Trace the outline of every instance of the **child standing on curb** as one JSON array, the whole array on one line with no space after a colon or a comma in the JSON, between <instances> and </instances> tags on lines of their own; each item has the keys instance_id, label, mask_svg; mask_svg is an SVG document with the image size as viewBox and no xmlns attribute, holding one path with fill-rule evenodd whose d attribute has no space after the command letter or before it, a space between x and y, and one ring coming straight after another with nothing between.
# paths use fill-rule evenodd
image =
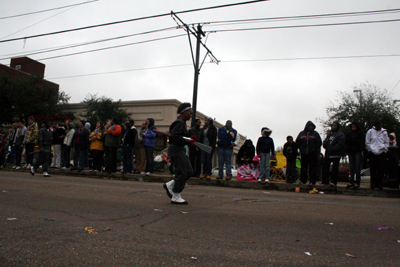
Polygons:
<instances>
[{"instance_id":1,"label":"child standing on curb","mask_svg":"<svg viewBox=\"0 0 400 267\"><path fill-rule=\"evenodd\" d=\"M274 157L275 153L273 140L270 136L272 132L273 131L266 127L263 127L261 130L262 135L258 140L256 148L257 155L260 155L260 175L258 179L258 182L269 182L270 176L270 162L271 156Z\"/></svg>"}]
</instances>

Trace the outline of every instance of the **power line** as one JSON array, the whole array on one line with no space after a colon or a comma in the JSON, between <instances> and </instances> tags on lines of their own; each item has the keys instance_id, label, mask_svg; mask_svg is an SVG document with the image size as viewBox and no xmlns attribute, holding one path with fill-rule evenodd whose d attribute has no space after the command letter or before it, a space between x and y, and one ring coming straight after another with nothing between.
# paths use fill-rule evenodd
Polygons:
<instances>
[{"instance_id":1,"label":"power line","mask_svg":"<svg viewBox=\"0 0 400 267\"><path fill-rule=\"evenodd\" d=\"M0 43L15 41L19 40L23 40L51 35L59 34L64 33L94 28L99 27L108 26L117 24L130 22L142 20L162 17L171 15L171 13L165 13L163 14L155 15L137 18L107 23L95 25L87 26L84 27L65 30L54 32L35 35L16 38L5 40L1 40ZM176 14L180 14L200 11L214 9L229 7L254 3L268 1L270 0L252 0L254 1L250 1L230 4L216 6L201 8L182 11L174 12Z\"/></svg>"},{"instance_id":2,"label":"power line","mask_svg":"<svg viewBox=\"0 0 400 267\"><path fill-rule=\"evenodd\" d=\"M389 13L396 13L400 12L400 9L386 9L384 10L375 10L369 11L353 12L339 13L319 14L309 15L293 16L275 17L265 18L247 19L233 20L215 21L203 22L199 24L205 24L209 25L214 24L220 24L231 23L231 24L250 23L268 21L281 21L290 20L313 19L318 18L335 17L358 16L371 15L375 15ZM187 25L194 25L199 23L193 23Z\"/></svg>"},{"instance_id":3,"label":"power line","mask_svg":"<svg viewBox=\"0 0 400 267\"><path fill-rule=\"evenodd\" d=\"M234 29L230 29L214 30L211 32L224 32L243 31L264 30L279 29L298 28L317 27L334 26L351 25L364 24L379 23L396 22L400 21L400 19L393 19L391 20L387 20L369 21L349 22L338 23L318 24L300 25L282 26L264 27L248 28Z\"/></svg>"},{"instance_id":4,"label":"power line","mask_svg":"<svg viewBox=\"0 0 400 267\"><path fill-rule=\"evenodd\" d=\"M24 53L23 56L27 56L45 53L57 51L67 49L74 48L87 45L105 42L115 40L131 37L135 36L142 35L159 32L175 29L177 28L175 27L168 27L170 28L166 28L155 30L154 30L138 33L127 35L120 36L109 38L98 40L87 42L68 45L64 46L48 48L44 49L29 51ZM13 53L13 54L2 55L0 59L1 60L9 59L10 57L8 56L21 56L21 55L17 53Z\"/></svg>"},{"instance_id":5,"label":"power line","mask_svg":"<svg viewBox=\"0 0 400 267\"><path fill-rule=\"evenodd\" d=\"M82 77L99 75L110 74L127 72L136 71L148 70L157 69L169 68L176 67L186 66L190 66L193 64L176 64L178 65L173 65L154 67L143 68L131 69L127 70L113 71L97 73L86 74L67 76L50 78L46 78L46 79L51 80L59 79L72 78Z\"/></svg>"},{"instance_id":6,"label":"power line","mask_svg":"<svg viewBox=\"0 0 400 267\"><path fill-rule=\"evenodd\" d=\"M221 32L238 31L259 30L276 29L297 28L313 27L326 26L333 26L360 24L370 23L387 22L395 22L400 21L400 19L393 19L395 20L373 21L356 22L342 23L321 24L307 25L301 25L285 26L269 27L253 28L241 29L237 29L217 30L212 32ZM44 60L68 56L93 52L109 49L121 47L136 44L144 43L149 42L149 41L142 41L144 42L133 43L115 46L86 51L74 53L58 56L51 57L40 59L38 60ZM150 41L159 40L167 39L172 38L183 36L184 34L182 35L178 35L171 37L162 38L151 40ZM2 60L4 59L3 57Z\"/></svg>"},{"instance_id":7,"label":"power line","mask_svg":"<svg viewBox=\"0 0 400 267\"><path fill-rule=\"evenodd\" d=\"M63 6L55 8L48 9L44 10L27 13L15 15L3 17L0 17L0 21L2 19L6 19L18 17L30 15L35 14L52 11L55 10L62 9L75 6L81 5L93 2L100 1L98 0L91 0L89 1L83 2L75 4L67 5L68 6Z\"/></svg>"},{"instance_id":8,"label":"power line","mask_svg":"<svg viewBox=\"0 0 400 267\"><path fill-rule=\"evenodd\" d=\"M133 45L146 43L156 41L170 39L179 37L184 36L186 36L186 34L181 34L177 35L166 37L159 38L143 41L114 46L96 49L73 53L56 56L38 59L38 61L43 61L45 60L57 58L69 56L82 54L100 51L117 48Z\"/></svg>"},{"instance_id":9,"label":"power line","mask_svg":"<svg viewBox=\"0 0 400 267\"><path fill-rule=\"evenodd\" d=\"M284 61L307 60L314 60L335 59L339 59L362 58L386 57L400 57L400 54L388 54L386 55L369 55L343 56L321 57L315 57L293 58L285 58L265 59L261 59L239 60L232 60L222 61L222 64L227 63L255 62L272 61ZM177 65L173 65L153 67L143 68L132 69L116 71L112 71L95 73L76 75L58 77L46 78L52 80L58 79L73 78L91 76L109 74L120 73L125 72L138 71L156 69L168 68L186 66L192 66L192 64L179 64Z\"/></svg>"},{"instance_id":10,"label":"power line","mask_svg":"<svg viewBox=\"0 0 400 267\"><path fill-rule=\"evenodd\" d=\"M60 14L64 13L76 7L72 7L68 9L60 12L45 19L39 21L31 25L17 31L7 35L1 38L0 39L0 40L4 40L3 39L13 35L24 30L32 27L43 22L52 18L59 15Z\"/></svg>"}]
</instances>

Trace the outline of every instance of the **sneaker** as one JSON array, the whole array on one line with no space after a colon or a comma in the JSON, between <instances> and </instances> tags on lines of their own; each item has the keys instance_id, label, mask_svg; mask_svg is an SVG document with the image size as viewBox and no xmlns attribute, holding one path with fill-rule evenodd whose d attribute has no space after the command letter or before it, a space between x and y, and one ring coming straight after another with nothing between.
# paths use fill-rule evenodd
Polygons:
<instances>
[{"instance_id":1,"label":"sneaker","mask_svg":"<svg viewBox=\"0 0 400 267\"><path fill-rule=\"evenodd\" d=\"M270 180L269 179L265 179L265 182L269 182Z\"/></svg>"},{"instance_id":2,"label":"sneaker","mask_svg":"<svg viewBox=\"0 0 400 267\"><path fill-rule=\"evenodd\" d=\"M262 182L262 179L261 178L257 178L259 179L256 181L261 182Z\"/></svg>"},{"instance_id":3,"label":"sneaker","mask_svg":"<svg viewBox=\"0 0 400 267\"><path fill-rule=\"evenodd\" d=\"M12 169L16 169L17 166L16 165L12 167Z\"/></svg>"},{"instance_id":4,"label":"sneaker","mask_svg":"<svg viewBox=\"0 0 400 267\"><path fill-rule=\"evenodd\" d=\"M35 170L33 166L30 168L30 172L33 177L35 173Z\"/></svg>"},{"instance_id":5,"label":"sneaker","mask_svg":"<svg viewBox=\"0 0 400 267\"><path fill-rule=\"evenodd\" d=\"M139 173L142 175L143 175L147 174L144 172Z\"/></svg>"},{"instance_id":6,"label":"sneaker","mask_svg":"<svg viewBox=\"0 0 400 267\"><path fill-rule=\"evenodd\" d=\"M166 183L164 183L163 187L166 191L167 194L170 199L173 197L173 192L172 190L175 184L175 182L176 181L172 180Z\"/></svg>"},{"instance_id":7,"label":"sneaker","mask_svg":"<svg viewBox=\"0 0 400 267\"><path fill-rule=\"evenodd\" d=\"M152 173L148 172L144 174L147 176L152 176L154 174Z\"/></svg>"},{"instance_id":8,"label":"sneaker","mask_svg":"<svg viewBox=\"0 0 400 267\"><path fill-rule=\"evenodd\" d=\"M67 167L63 167L60 169L64 170L69 169Z\"/></svg>"},{"instance_id":9,"label":"sneaker","mask_svg":"<svg viewBox=\"0 0 400 267\"><path fill-rule=\"evenodd\" d=\"M182 198L181 197L181 193L173 193L172 196L171 200L171 204L186 205L188 204L188 202Z\"/></svg>"},{"instance_id":10,"label":"sneaker","mask_svg":"<svg viewBox=\"0 0 400 267\"><path fill-rule=\"evenodd\" d=\"M14 169L18 170L21 169L21 168L22 167L18 166Z\"/></svg>"},{"instance_id":11,"label":"sneaker","mask_svg":"<svg viewBox=\"0 0 400 267\"><path fill-rule=\"evenodd\" d=\"M24 164L26 165L22 166L22 168L28 168L28 165ZM21 168L21 167L20 166L20 168Z\"/></svg>"},{"instance_id":12,"label":"sneaker","mask_svg":"<svg viewBox=\"0 0 400 267\"><path fill-rule=\"evenodd\" d=\"M43 172L43 176L46 177L50 177L50 176L47 172Z\"/></svg>"},{"instance_id":13,"label":"sneaker","mask_svg":"<svg viewBox=\"0 0 400 267\"><path fill-rule=\"evenodd\" d=\"M333 183L330 183L331 188L332 187L336 187L337 186Z\"/></svg>"}]
</instances>

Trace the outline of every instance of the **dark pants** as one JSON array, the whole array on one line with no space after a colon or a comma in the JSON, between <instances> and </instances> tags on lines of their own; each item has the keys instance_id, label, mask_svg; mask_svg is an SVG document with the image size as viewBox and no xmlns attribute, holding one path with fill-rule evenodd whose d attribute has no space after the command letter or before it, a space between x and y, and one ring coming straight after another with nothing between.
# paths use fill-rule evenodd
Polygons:
<instances>
[{"instance_id":1,"label":"dark pants","mask_svg":"<svg viewBox=\"0 0 400 267\"><path fill-rule=\"evenodd\" d=\"M105 157L106 169L105 167L106 172L116 172L117 170L117 147L111 147L107 146L106 148L105 146L105 151L106 155Z\"/></svg>"},{"instance_id":2,"label":"dark pants","mask_svg":"<svg viewBox=\"0 0 400 267\"><path fill-rule=\"evenodd\" d=\"M350 184L360 186L361 180L361 168L362 152L349 152L348 154L349 158L350 170L351 171Z\"/></svg>"},{"instance_id":3,"label":"dark pants","mask_svg":"<svg viewBox=\"0 0 400 267\"><path fill-rule=\"evenodd\" d=\"M298 172L296 166L296 159L287 159L287 165L286 174L287 182L290 183L294 183L298 178Z\"/></svg>"},{"instance_id":4,"label":"dark pants","mask_svg":"<svg viewBox=\"0 0 400 267\"><path fill-rule=\"evenodd\" d=\"M201 173L201 161L202 155L200 150L196 150L196 148L194 147L189 147L189 157L192 168L194 171L194 175L195 177L199 177Z\"/></svg>"},{"instance_id":5,"label":"dark pants","mask_svg":"<svg viewBox=\"0 0 400 267\"><path fill-rule=\"evenodd\" d=\"M92 150L90 151L93 162L92 169L101 172L102 170L103 163L103 159L104 151L98 150Z\"/></svg>"},{"instance_id":6,"label":"dark pants","mask_svg":"<svg viewBox=\"0 0 400 267\"><path fill-rule=\"evenodd\" d=\"M154 171L154 147L146 146L145 145L146 162L146 167L145 171L146 173L148 172L153 173Z\"/></svg>"},{"instance_id":7,"label":"dark pants","mask_svg":"<svg viewBox=\"0 0 400 267\"><path fill-rule=\"evenodd\" d=\"M133 148L132 146L128 146L122 145L123 163L123 173L130 173L132 172L133 160Z\"/></svg>"},{"instance_id":8,"label":"dark pants","mask_svg":"<svg viewBox=\"0 0 400 267\"><path fill-rule=\"evenodd\" d=\"M35 144L33 143L26 143L26 148L25 146L26 152L26 164L30 164L32 167L33 163L33 160L34 154L29 154L34 151Z\"/></svg>"},{"instance_id":9,"label":"dark pants","mask_svg":"<svg viewBox=\"0 0 400 267\"><path fill-rule=\"evenodd\" d=\"M48 172L48 167L50 158L51 150L50 146L46 147L45 145L43 148L44 151L43 152L39 152L38 158L33 167L36 171L38 169L41 164L43 172ZM44 152L47 151L49 152Z\"/></svg>"},{"instance_id":10,"label":"dark pants","mask_svg":"<svg viewBox=\"0 0 400 267\"><path fill-rule=\"evenodd\" d=\"M15 145L16 157L16 166L21 166L21 159L22 155L23 147L20 146L22 145ZM28 155L27 152L26 154Z\"/></svg>"},{"instance_id":11,"label":"dark pants","mask_svg":"<svg viewBox=\"0 0 400 267\"><path fill-rule=\"evenodd\" d=\"M337 182L339 168L339 164L340 158L330 158L329 155L327 156L325 156L323 166L322 180L322 184L329 184L329 172L331 163L333 163L332 166L331 183L335 184L336 186Z\"/></svg>"},{"instance_id":12,"label":"dark pants","mask_svg":"<svg viewBox=\"0 0 400 267\"><path fill-rule=\"evenodd\" d=\"M75 146L74 149L75 150L74 157L74 167L72 168L76 169L83 170L85 166L85 160L88 156L88 151L86 147L82 149L81 150L80 146Z\"/></svg>"},{"instance_id":13,"label":"dark pants","mask_svg":"<svg viewBox=\"0 0 400 267\"><path fill-rule=\"evenodd\" d=\"M318 157L318 153L314 154L308 155L301 155L301 182L303 183L307 183L307 179L309 175L310 178L310 183L314 184L316 183L317 175Z\"/></svg>"},{"instance_id":14,"label":"dark pants","mask_svg":"<svg viewBox=\"0 0 400 267\"><path fill-rule=\"evenodd\" d=\"M175 169L175 174L174 178L175 184L173 190L174 193L181 193L183 190L185 186L187 181L193 174L193 170L185 149L174 145L170 145L168 149L168 154L172 161L172 163Z\"/></svg>"},{"instance_id":15,"label":"dark pants","mask_svg":"<svg viewBox=\"0 0 400 267\"><path fill-rule=\"evenodd\" d=\"M8 158L8 163L12 164L15 163L15 147L9 146L11 147L11 151Z\"/></svg>"},{"instance_id":16,"label":"dark pants","mask_svg":"<svg viewBox=\"0 0 400 267\"><path fill-rule=\"evenodd\" d=\"M70 157L71 147L63 144L61 152L62 153L61 162L61 167L64 167L69 168L70 166Z\"/></svg>"},{"instance_id":17,"label":"dark pants","mask_svg":"<svg viewBox=\"0 0 400 267\"><path fill-rule=\"evenodd\" d=\"M0 167L4 167L5 165L5 154L6 148L3 148L0 152Z\"/></svg>"},{"instance_id":18,"label":"dark pants","mask_svg":"<svg viewBox=\"0 0 400 267\"><path fill-rule=\"evenodd\" d=\"M202 152L203 171L203 174L210 175L211 177L212 171L212 159L214 152L214 150L212 150L211 153L207 153L203 151Z\"/></svg>"},{"instance_id":19,"label":"dark pants","mask_svg":"<svg viewBox=\"0 0 400 267\"><path fill-rule=\"evenodd\" d=\"M370 170L371 178L371 188L380 187L384 186L383 185L383 178L385 173L385 169L386 153L383 153L379 155L376 155L370 152L369 155Z\"/></svg>"}]
</instances>

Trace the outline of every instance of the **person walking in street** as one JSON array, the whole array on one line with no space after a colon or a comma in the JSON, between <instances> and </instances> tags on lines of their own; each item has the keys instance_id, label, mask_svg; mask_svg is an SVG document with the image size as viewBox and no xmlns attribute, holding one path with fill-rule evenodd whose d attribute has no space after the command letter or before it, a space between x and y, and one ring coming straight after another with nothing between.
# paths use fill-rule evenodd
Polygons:
<instances>
[{"instance_id":1,"label":"person walking in street","mask_svg":"<svg viewBox=\"0 0 400 267\"><path fill-rule=\"evenodd\" d=\"M143 134L145 133L147 124L146 121L143 121L139 130L138 135L138 139L137 144L135 148L135 152L136 174L140 174L144 175L145 174L146 162L146 157L145 148L143 142Z\"/></svg>"},{"instance_id":2,"label":"person walking in street","mask_svg":"<svg viewBox=\"0 0 400 267\"><path fill-rule=\"evenodd\" d=\"M200 177L201 171L201 150L196 147L192 146L190 147L189 148L189 158L192 165L192 167L194 171L194 177ZM200 128L201 126L201 122L200 118L195 120L195 125L188 131L190 136L196 136L196 140L198 140L202 129Z\"/></svg>"},{"instance_id":3,"label":"person walking in street","mask_svg":"<svg viewBox=\"0 0 400 267\"><path fill-rule=\"evenodd\" d=\"M64 124L62 123L56 123L56 128L53 133L53 157L51 167L54 168L61 168L61 147L63 143L65 136L65 131Z\"/></svg>"},{"instance_id":4,"label":"person walking in street","mask_svg":"<svg viewBox=\"0 0 400 267\"><path fill-rule=\"evenodd\" d=\"M152 130L154 130L158 129L154 126L154 119L152 118L148 118L146 122L147 124L146 131L142 134L143 142L145 148L146 160L146 165L145 174L149 176L153 175L154 169L154 150L156 142L157 134Z\"/></svg>"},{"instance_id":5,"label":"person walking in street","mask_svg":"<svg viewBox=\"0 0 400 267\"><path fill-rule=\"evenodd\" d=\"M50 177L49 173L48 172L48 168L51 151L51 147L53 136L53 131L50 130L51 124L50 120L46 122L45 123L44 121L45 125L42 129L41 127L38 137L39 141L39 154L38 159L35 163L30 169L31 174L34 175L36 170L38 169L41 164L42 166L43 172L43 176L46 177Z\"/></svg>"},{"instance_id":6,"label":"person walking in street","mask_svg":"<svg viewBox=\"0 0 400 267\"><path fill-rule=\"evenodd\" d=\"M35 146L38 142L39 128L37 123L34 121L34 117L30 116L28 119L28 124L26 132L24 141L26 153L26 164L27 164L26 168L30 168L33 164L33 154L30 153L34 151Z\"/></svg>"},{"instance_id":7,"label":"person walking in street","mask_svg":"<svg viewBox=\"0 0 400 267\"><path fill-rule=\"evenodd\" d=\"M189 137L186 122L192 117L192 109L190 103L183 103L178 108L177 113L179 115L169 128L169 139L170 145L168 148L168 154L171 159L172 163L175 168L175 174L174 179L164 184L163 186L169 198L171 198L171 204L185 205L189 203L180 196L185 187L187 181L193 174L193 170L191 164L184 147L187 145L194 146L193 142L197 140L193 136L188 140L183 137Z\"/></svg>"},{"instance_id":8,"label":"person walking in street","mask_svg":"<svg viewBox=\"0 0 400 267\"><path fill-rule=\"evenodd\" d=\"M71 157L71 148L73 148L73 140L75 132L75 124L71 122L68 125L68 130L66 133L66 135L63 142L64 148L64 150L62 150L62 158L61 165L62 169L67 169L71 167L70 161Z\"/></svg>"},{"instance_id":9,"label":"person walking in street","mask_svg":"<svg viewBox=\"0 0 400 267\"><path fill-rule=\"evenodd\" d=\"M14 142L13 140L15 150L16 152L16 165L15 169L17 170L21 168L21 162L22 154L24 146L23 141L24 141L27 129L23 124L22 122L18 122L18 128L16 129L16 133L14 137Z\"/></svg>"},{"instance_id":10,"label":"person walking in street","mask_svg":"<svg viewBox=\"0 0 400 267\"><path fill-rule=\"evenodd\" d=\"M258 178L258 182L269 182L270 178L270 159L275 156L275 149L273 140L270 136L272 132L273 131L266 127L263 127L261 130L262 137L259 137L256 147L256 151L257 155L260 155L260 175Z\"/></svg>"},{"instance_id":11,"label":"person walking in street","mask_svg":"<svg viewBox=\"0 0 400 267\"><path fill-rule=\"evenodd\" d=\"M329 184L333 187L336 187L337 183L339 168L339 164L340 160L345 154L345 149L346 137L340 129L340 123L336 121L331 124L331 131L327 135L323 142L323 146L325 149L325 155L323 164L322 183L324 186ZM332 173L330 176L330 166L332 162Z\"/></svg>"},{"instance_id":12,"label":"person walking in street","mask_svg":"<svg viewBox=\"0 0 400 267\"><path fill-rule=\"evenodd\" d=\"M296 182L298 178L298 172L296 166L296 162L298 155L298 145L293 141L293 137L291 136L287 136L286 140L288 141L284 144L283 150L283 154L286 158L287 162L286 175L286 182L291 184Z\"/></svg>"},{"instance_id":13,"label":"person walking in street","mask_svg":"<svg viewBox=\"0 0 400 267\"><path fill-rule=\"evenodd\" d=\"M119 121L117 118L113 118L110 123L110 126L105 137L105 142L106 164L106 172L110 174L116 172L117 170L117 151L120 145L120 138L121 132L122 130L120 125L118 125Z\"/></svg>"},{"instance_id":14,"label":"person walking in street","mask_svg":"<svg viewBox=\"0 0 400 267\"><path fill-rule=\"evenodd\" d=\"M315 131L316 126L312 121L308 121L305 126L304 130L300 132L296 139L296 143L297 143L300 150L301 164L301 179L300 184L306 184L308 176L310 177L310 185L316 185L317 173L318 159L322 143L321 137L317 131Z\"/></svg>"},{"instance_id":15,"label":"person walking in street","mask_svg":"<svg viewBox=\"0 0 400 267\"><path fill-rule=\"evenodd\" d=\"M89 133L85 126L86 121L82 120L79 123L79 128L75 131L74 136L74 142L73 140L74 146L74 164L73 168L70 169L72 170L76 170L83 171L85 167L85 163L86 157L85 155L89 152L88 151Z\"/></svg>"},{"instance_id":16,"label":"person walking in street","mask_svg":"<svg viewBox=\"0 0 400 267\"><path fill-rule=\"evenodd\" d=\"M103 124L100 120L96 123L96 127L94 131L90 133L89 137L90 145L90 156L93 160L92 169L93 172L101 172L103 164L104 144L105 133Z\"/></svg>"},{"instance_id":17,"label":"person walking in street","mask_svg":"<svg viewBox=\"0 0 400 267\"><path fill-rule=\"evenodd\" d=\"M361 172L362 156L362 152L364 148L364 144L365 140L364 135L360 130L360 126L357 122L353 122L350 126L351 131L347 134L346 139L346 150L349 158L349 162L351 174L350 179L350 184L345 187L352 188L356 189L360 187L361 181Z\"/></svg>"},{"instance_id":18,"label":"person walking in street","mask_svg":"<svg viewBox=\"0 0 400 267\"><path fill-rule=\"evenodd\" d=\"M218 147L218 155L219 171L217 179L223 179L224 173L223 175L224 168L224 164L226 167L226 171L227 175L226 180L232 180L232 171L231 164L233 152L233 147L239 145L240 138L236 130L232 126L232 121L227 119L225 126L219 128L218 133L218 137L217 141Z\"/></svg>"},{"instance_id":19,"label":"person walking in street","mask_svg":"<svg viewBox=\"0 0 400 267\"><path fill-rule=\"evenodd\" d=\"M208 180L212 179L211 178L212 170L212 159L216 148L217 134L217 128L213 125L214 121L211 117L207 117L204 122L204 126L202 129L198 142L211 147L212 149L210 153L208 153L201 151L202 155L203 171L203 175L199 178L205 178Z\"/></svg>"},{"instance_id":20,"label":"person walking in street","mask_svg":"<svg viewBox=\"0 0 400 267\"><path fill-rule=\"evenodd\" d=\"M377 188L381 190L383 189L383 179L385 172L385 166L386 154L389 149L389 141L388 134L386 129L382 128L382 124L379 120L374 123L372 128L367 132L365 140L365 145L368 152L369 162L370 166L371 180L370 185L371 189Z\"/></svg>"},{"instance_id":21,"label":"person walking in street","mask_svg":"<svg viewBox=\"0 0 400 267\"><path fill-rule=\"evenodd\" d=\"M124 126L125 129L125 133L122 142L123 167L122 173L127 174L128 174L132 172L133 155L135 146L135 138L137 134L136 129L131 129L132 126L130 122L126 122Z\"/></svg>"}]
</instances>

